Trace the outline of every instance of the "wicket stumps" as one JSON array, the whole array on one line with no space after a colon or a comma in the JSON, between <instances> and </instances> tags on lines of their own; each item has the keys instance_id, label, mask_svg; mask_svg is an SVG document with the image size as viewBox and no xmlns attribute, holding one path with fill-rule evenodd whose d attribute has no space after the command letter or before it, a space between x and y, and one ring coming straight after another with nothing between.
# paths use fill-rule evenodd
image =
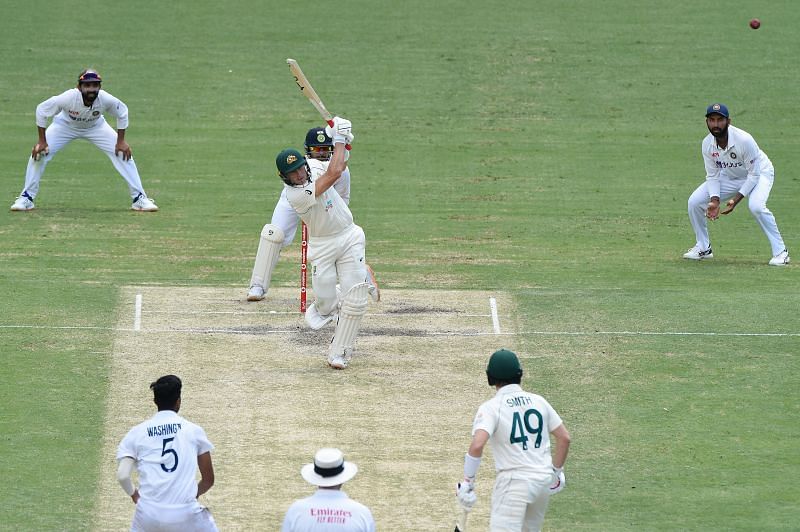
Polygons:
<instances>
[{"instance_id":1,"label":"wicket stumps","mask_svg":"<svg viewBox=\"0 0 800 532\"><path fill-rule=\"evenodd\" d=\"M306 312L306 296L307 274L307 259L308 237L308 230L305 223L301 222L301 264L300 271L301 275L300 282L300 313L303 314Z\"/></svg>"}]
</instances>

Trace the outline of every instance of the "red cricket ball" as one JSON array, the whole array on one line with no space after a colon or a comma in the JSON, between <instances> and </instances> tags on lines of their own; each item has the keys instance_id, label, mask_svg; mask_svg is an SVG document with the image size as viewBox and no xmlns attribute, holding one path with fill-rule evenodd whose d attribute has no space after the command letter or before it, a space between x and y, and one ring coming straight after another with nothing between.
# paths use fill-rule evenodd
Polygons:
<instances>
[{"instance_id":1,"label":"red cricket ball","mask_svg":"<svg viewBox=\"0 0 800 532\"><path fill-rule=\"evenodd\" d=\"M755 19L750 20L749 24L752 29L757 29L760 27L761 23L759 19L757 18L753 18Z\"/></svg>"}]
</instances>

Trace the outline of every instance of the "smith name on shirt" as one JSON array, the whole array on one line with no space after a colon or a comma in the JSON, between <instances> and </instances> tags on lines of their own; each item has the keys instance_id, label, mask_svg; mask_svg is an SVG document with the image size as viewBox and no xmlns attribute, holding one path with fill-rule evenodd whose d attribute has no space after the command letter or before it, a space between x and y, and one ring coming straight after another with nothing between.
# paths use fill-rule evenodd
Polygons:
<instances>
[{"instance_id":1,"label":"smith name on shirt","mask_svg":"<svg viewBox=\"0 0 800 532\"><path fill-rule=\"evenodd\" d=\"M524 406L532 404L533 402L530 397L522 396L516 397L510 397L505 400L507 406L512 408L520 406Z\"/></svg>"}]
</instances>

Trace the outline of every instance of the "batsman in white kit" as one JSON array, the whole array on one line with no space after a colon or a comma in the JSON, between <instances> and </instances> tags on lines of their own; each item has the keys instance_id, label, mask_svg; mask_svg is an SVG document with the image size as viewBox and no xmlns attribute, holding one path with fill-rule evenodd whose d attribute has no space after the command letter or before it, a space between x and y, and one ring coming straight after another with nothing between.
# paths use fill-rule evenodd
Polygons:
<instances>
[{"instance_id":1,"label":"batsman in white kit","mask_svg":"<svg viewBox=\"0 0 800 532\"><path fill-rule=\"evenodd\" d=\"M161 377L150 385L158 411L156 415L131 429L120 443L117 452L118 467L117 478L122 488L136 505L131 527L131 532L180 532L184 531L215 532L217 528L210 511L198 502L198 498L212 487L215 479L211 455L212 445L202 428L178 415L181 404L181 381L175 374ZM138 470L139 488L134 487L132 476L134 469ZM198 468L201 476L200 481L195 480Z\"/></svg>"},{"instance_id":2,"label":"batsman in white kit","mask_svg":"<svg viewBox=\"0 0 800 532\"><path fill-rule=\"evenodd\" d=\"M296 149L286 148L276 156L276 164L289 203L309 229L308 260L311 265L313 291L316 299L308 308L304 319L312 329L317 330L336 319L336 327L328 354L328 364L335 369L345 369L352 358L355 340L368 305L369 285L365 257L365 236L362 228L354 223L352 214L346 203L333 186L345 170L350 152L344 147L354 139L350 121L336 116L332 125L325 129L334 142L333 155L327 165L313 159L308 159ZM337 293L337 281L341 297Z\"/></svg>"},{"instance_id":3,"label":"batsman in white kit","mask_svg":"<svg viewBox=\"0 0 800 532\"><path fill-rule=\"evenodd\" d=\"M262 229L253 270L251 276L247 301L261 301L266 297L273 272L276 266L282 249L290 244L294 239L301 218L289 202L284 188L274 209L270 223L265 225ZM325 127L314 127L307 132L304 144L307 161L315 167L327 168L333 152L333 140L326 132ZM346 168L333 186L345 204L349 205L350 195L350 169ZM367 264L367 271L370 276L370 294L374 301L380 301L380 291L372 271Z\"/></svg>"},{"instance_id":4,"label":"batsman in white kit","mask_svg":"<svg viewBox=\"0 0 800 532\"><path fill-rule=\"evenodd\" d=\"M520 385L523 372L518 358L514 352L502 348L492 354L487 365L486 373L489 385L496 388L496 396L481 405L473 421L472 441L464 461L464 478L457 486L457 498L465 513L459 521L462 525L476 501L475 480L487 440L492 448L497 474L492 497L490 531L536 532L541 529L551 495L560 492L565 486L564 467L571 439L558 413L542 396L524 391ZM550 438L551 433L558 442L552 457Z\"/></svg>"},{"instance_id":5,"label":"batsman in white kit","mask_svg":"<svg viewBox=\"0 0 800 532\"><path fill-rule=\"evenodd\" d=\"M35 208L34 201L38 194L41 179L47 165L60 150L75 139L86 139L106 154L115 168L127 183L132 200L131 210L149 212L157 211L158 207L145 193L137 167L132 157L130 146L125 140L125 133L128 127L128 108L122 101L101 89L102 79L97 71L88 68L80 74L76 88L70 89L39 104L36 109L36 122L38 130L38 140L33 148L27 165L24 188L11 207L11 211L29 211ZM116 131L105 121L104 113L113 116L116 121ZM54 118L48 127L47 121Z\"/></svg>"}]
</instances>

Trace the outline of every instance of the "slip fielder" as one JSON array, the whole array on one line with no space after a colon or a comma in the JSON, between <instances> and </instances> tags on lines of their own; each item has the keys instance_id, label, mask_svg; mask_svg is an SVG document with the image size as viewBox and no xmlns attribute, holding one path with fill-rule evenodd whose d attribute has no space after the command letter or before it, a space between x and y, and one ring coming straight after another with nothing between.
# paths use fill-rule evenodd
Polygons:
<instances>
[{"instance_id":1,"label":"slip fielder","mask_svg":"<svg viewBox=\"0 0 800 532\"><path fill-rule=\"evenodd\" d=\"M57 153L73 140L86 139L106 154L115 168L127 183L132 200L131 210L150 212L159 210L157 206L146 194L129 146L124 137L128 126L128 108L122 101L101 89L102 79L97 71L88 68L80 74L76 88L70 89L39 104L36 109L36 122L38 130L38 140L32 150L27 166L24 188L11 207L11 211L28 211L35 208L34 201L39 191L40 181L47 165ZM116 119L116 131L106 122L104 114L109 114ZM48 127L47 121L54 118Z\"/></svg>"}]
</instances>

